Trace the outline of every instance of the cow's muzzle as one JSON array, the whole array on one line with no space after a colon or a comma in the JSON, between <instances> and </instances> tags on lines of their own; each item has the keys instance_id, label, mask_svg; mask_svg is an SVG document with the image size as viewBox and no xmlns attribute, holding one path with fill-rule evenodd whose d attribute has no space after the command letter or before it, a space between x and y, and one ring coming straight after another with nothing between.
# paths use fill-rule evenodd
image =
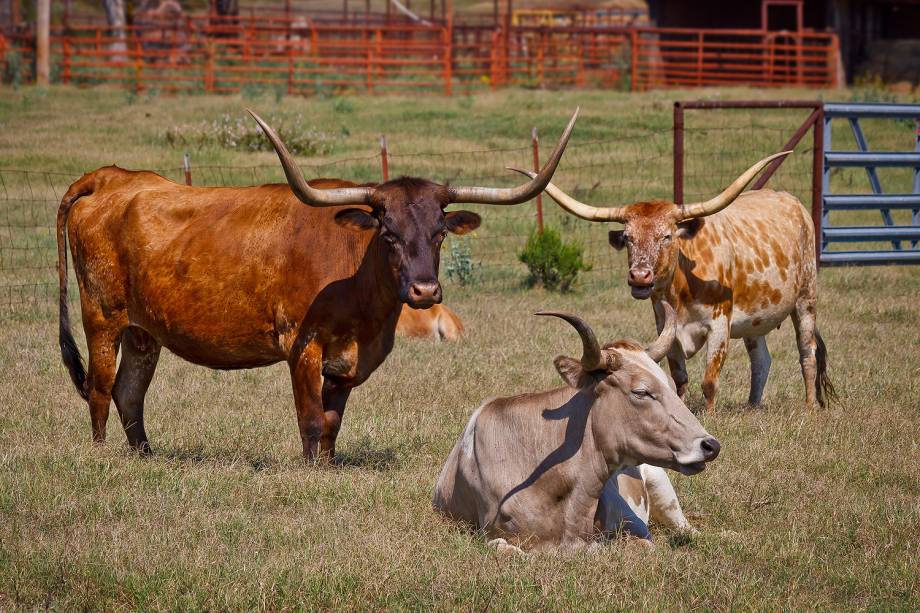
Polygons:
<instances>
[{"instance_id":1,"label":"cow's muzzle","mask_svg":"<svg viewBox=\"0 0 920 613\"><path fill-rule=\"evenodd\" d=\"M628 276L628 283L631 288L632 296L637 299L646 299L650 297L653 289L654 276L652 270L648 268L630 268Z\"/></svg>"},{"instance_id":2,"label":"cow's muzzle","mask_svg":"<svg viewBox=\"0 0 920 613\"><path fill-rule=\"evenodd\" d=\"M405 301L411 308L418 309L425 309L442 302L442 289L439 282L435 281L432 282L415 282L410 284L406 294Z\"/></svg>"}]
</instances>

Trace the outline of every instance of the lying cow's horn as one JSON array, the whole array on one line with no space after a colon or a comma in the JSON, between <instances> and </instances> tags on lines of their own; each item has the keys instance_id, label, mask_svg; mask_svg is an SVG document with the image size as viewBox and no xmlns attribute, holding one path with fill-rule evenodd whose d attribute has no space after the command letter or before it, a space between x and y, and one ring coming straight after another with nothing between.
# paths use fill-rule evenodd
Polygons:
<instances>
[{"instance_id":1,"label":"lying cow's horn","mask_svg":"<svg viewBox=\"0 0 920 613\"><path fill-rule=\"evenodd\" d=\"M662 330L658 338L645 349L646 353L656 363L665 357L670 350L675 340L677 328L677 319L675 311L671 305L664 301L662 304L665 316L665 322Z\"/></svg>"},{"instance_id":2,"label":"lying cow's horn","mask_svg":"<svg viewBox=\"0 0 920 613\"><path fill-rule=\"evenodd\" d=\"M576 216L591 221L618 222L625 223L624 207L596 207L583 203L568 195L552 183L547 183L545 190L563 209ZM508 166L508 169L535 178L536 173Z\"/></svg>"},{"instance_id":3,"label":"lying cow's horn","mask_svg":"<svg viewBox=\"0 0 920 613\"><path fill-rule=\"evenodd\" d=\"M317 207L337 206L351 204L368 204L375 189L366 187L343 188L324 190L311 187L299 169L293 157L275 131L261 118L254 111L246 109L262 129L275 149L281 163L288 182L294 194L306 205Z\"/></svg>"},{"instance_id":4,"label":"lying cow's horn","mask_svg":"<svg viewBox=\"0 0 920 613\"><path fill-rule=\"evenodd\" d=\"M602 355L599 343L592 329L580 318L576 316L565 312L545 311L541 311L534 314L542 316L551 316L558 317L564 320L574 327L579 334L581 338L583 346L583 354L581 360L581 364L586 371L594 371L605 367L606 363Z\"/></svg>"},{"instance_id":5,"label":"lying cow's horn","mask_svg":"<svg viewBox=\"0 0 920 613\"><path fill-rule=\"evenodd\" d=\"M679 205L679 221L711 215L720 211L732 203L756 176L763 169L774 160L783 157L792 153L792 151L784 151L763 159L752 166L740 176L727 188L720 194L710 201Z\"/></svg>"},{"instance_id":6,"label":"lying cow's horn","mask_svg":"<svg viewBox=\"0 0 920 613\"><path fill-rule=\"evenodd\" d=\"M532 199L544 190L555 172L570 137L580 110L576 108L566 128L548 160L539 173L534 173L531 181L514 188L464 187L449 187L450 201L457 203L473 203L513 205Z\"/></svg>"}]
</instances>

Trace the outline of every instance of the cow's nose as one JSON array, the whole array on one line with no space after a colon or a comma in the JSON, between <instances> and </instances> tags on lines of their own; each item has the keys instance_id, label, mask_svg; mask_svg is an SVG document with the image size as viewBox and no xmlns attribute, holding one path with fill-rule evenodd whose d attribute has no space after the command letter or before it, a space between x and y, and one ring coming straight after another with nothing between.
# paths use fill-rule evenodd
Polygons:
<instances>
[{"instance_id":1,"label":"cow's nose","mask_svg":"<svg viewBox=\"0 0 920 613\"><path fill-rule=\"evenodd\" d=\"M720 452L721 446L718 440L714 437L705 438L700 444L704 455L704 461L711 461L717 458Z\"/></svg>"},{"instance_id":2,"label":"cow's nose","mask_svg":"<svg viewBox=\"0 0 920 613\"><path fill-rule=\"evenodd\" d=\"M410 285L408 293L409 302L410 306L419 306L424 307L433 305L441 302L442 291L439 283L436 281L432 282L415 282Z\"/></svg>"},{"instance_id":3,"label":"cow's nose","mask_svg":"<svg viewBox=\"0 0 920 613\"><path fill-rule=\"evenodd\" d=\"M652 273L651 269L645 268L634 268L629 270L629 283L632 285L647 286L652 284Z\"/></svg>"}]
</instances>

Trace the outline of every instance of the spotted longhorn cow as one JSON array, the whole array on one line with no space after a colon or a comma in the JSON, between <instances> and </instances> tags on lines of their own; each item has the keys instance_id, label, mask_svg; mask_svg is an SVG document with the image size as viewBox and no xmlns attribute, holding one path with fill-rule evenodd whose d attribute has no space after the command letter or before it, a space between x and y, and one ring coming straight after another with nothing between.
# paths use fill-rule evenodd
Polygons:
<instances>
[{"instance_id":1,"label":"spotted longhorn cow","mask_svg":"<svg viewBox=\"0 0 920 613\"><path fill-rule=\"evenodd\" d=\"M440 244L448 232L463 234L480 226L480 215L466 211L444 211L452 203L516 204L530 199L542 190L557 167L577 118L577 110L539 176L515 188L453 187L418 178L402 178L375 185L360 185L336 179L306 180L275 131L253 114L277 152L289 184L234 188L207 188L179 185L151 172L132 172L109 166L82 176L65 194L57 215L58 268L60 287L60 343L63 361L81 396L88 402L94 441L104 441L110 402L114 398L129 444L144 453L150 449L144 426L144 401L162 347L193 363L217 369L254 368L284 361L289 366L304 457L331 459L350 390L365 381L390 353L402 304L425 309L442 301L438 277ZM70 329L67 293L67 243L77 276L89 357L86 370Z\"/></svg>"},{"instance_id":2,"label":"spotted longhorn cow","mask_svg":"<svg viewBox=\"0 0 920 613\"><path fill-rule=\"evenodd\" d=\"M666 321L659 338L646 349L632 341L619 341L601 346L589 325L574 315L556 312L537 313L562 318L576 329L582 340L582 358L558 356L553 363L566 385L553 390L490 399L476 409L441 470L434 489L433 504L437 512L482 531L498 549L576 550L597 542L598 533L614 532L631 513L622 503L624 497L640 519L651 514L678 529L689 529L666 475L652 470L650 480L627 469L645 464L693 475L702 471L720 452L720 443L708 433L675 392L658 362L672 346L677 329L675 312L665 304ZM618 491L630 478L641 480L626 491ZM619 471L626 470L627 481L621 485Z\"/></svg>"},{"instance_id":3,"label":"spotted longhorn cow","mask_svg":"<svg viewBox=\"0 0 920 613\"><path fill-rule=\"evenodd\" d=\"M678 314L679 328L676 340L667 357L672 376L682 399L689 383L685 362L707 344L707 363L702 385L708 411L713 409L730 338L743 338L751 363L749 403L760 404L771 364L765 336L790 316L795 328L804 383L806 407L823 406L835 393L827 375L827 348L816 327L817 277L813 220L800 201L791 194L765 189L741 193L757 174L771 162L792 152L782 152L755 163L718 196L706 202L679 205L659 200L602 208L580 203L550 182L545 191L567 212L589 221L622 223L625 229L610 231L609 242L616 250L628 249L628 283L635 299L651 298L658 327L663 326L663 304L670 304ZM531 171L517 171L534 177Z\"/></svg>"}]
</instances>

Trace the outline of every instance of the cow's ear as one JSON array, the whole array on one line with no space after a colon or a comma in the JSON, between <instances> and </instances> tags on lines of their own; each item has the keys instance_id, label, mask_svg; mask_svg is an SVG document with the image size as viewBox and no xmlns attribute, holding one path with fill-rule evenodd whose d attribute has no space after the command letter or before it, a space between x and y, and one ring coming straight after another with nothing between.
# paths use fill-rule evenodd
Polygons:
<instances>
[{"instance_id":1,"label":"cow's ear","mask_svg":"<svg viewBox=\"0 0 920 613\"><path fill-rule=\"evenodd\" d=\"M608 239L611 246L618 250L622 250L625 246L625 230L611 230L608 234Z\"/></svg>"},{"instance_id":2,"label":"cow's ear","mask_svg":"<svg viewBox=\"0 0 920 613\"><path fill-rule=\"evenodd\" d=\"M338 212L335 216L335 220L338 225L354 230L359 231L370 230L378 227L379 223L377 219L370 213L361 209L355 208L349 208Z\"/></svg>"},{"instance_id":3,"label":"cow's ear","mask_svg":"<svg viewBox=\"0 0 920 613\"><path fill-rule=\"evenodd\" d=\"M558 372L566 384L576 389L580 389L593 383L597 380L592 375L584 370L580 360L566 356L560 355L554 359L554 364Z\"/></svg>"},{"instance_id":4,"label":"cow's ear","mask_svg":"<svg viewBox=\"0 0 920 613\"><path fill-rule=\"evenodd\" d=\"M694 218L679 223L678 225L677 236L682 239L692 239L699 231L705 223L705 219L701 218Z\"/></svg>"},{"instance_id":5,"label":"cow's ear","mask_svg":"<svg viewBox=\"0 0 920 613\"><path fill-rule=\"evenodd\" d=\"M445 214L445 220L446 228L452 233L460 235L466 234L475 230L481 225L481 218L478 214L468 211L453 211Z\"/></svg>"}]
</instances>

